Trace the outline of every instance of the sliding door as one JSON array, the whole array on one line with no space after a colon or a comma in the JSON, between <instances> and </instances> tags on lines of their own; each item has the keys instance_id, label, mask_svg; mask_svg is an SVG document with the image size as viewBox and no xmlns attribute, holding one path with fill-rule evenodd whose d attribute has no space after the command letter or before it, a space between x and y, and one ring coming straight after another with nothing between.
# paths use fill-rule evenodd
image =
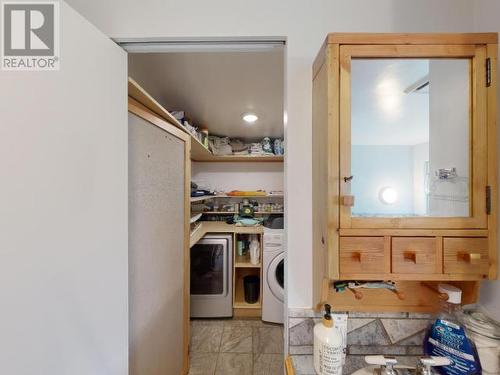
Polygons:
<instances>
[{"instance_id":1,"label":"sliding door","mask_svg":"<svg viewBox=\"0 0 500 375\"><path fill-rule=\"evenodd\" d=\"M187 325L189 314L187 302L189 284L187 264L188 256L188 224L187 210L189 174L189 145L188 136L171 125L134 105L129 115L129 249L130 371L130 375L147 375L178 374L185 373L187 368Z\"/></svg>"}]
</instances>

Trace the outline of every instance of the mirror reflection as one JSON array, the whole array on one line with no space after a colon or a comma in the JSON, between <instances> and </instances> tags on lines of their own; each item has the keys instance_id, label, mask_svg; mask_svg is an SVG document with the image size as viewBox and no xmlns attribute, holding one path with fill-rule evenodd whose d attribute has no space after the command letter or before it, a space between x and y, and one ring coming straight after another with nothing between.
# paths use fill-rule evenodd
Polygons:
<instances>
[{"instance_id":1,"label":"mirror reflection","mask_svg":"<svg viewBox=\"0 0 500 375\"><path fill-rule=\"evenodd\" d=\"M352 216L410 217L408 216L469 217L470 111L470 61L466 59L353 59L351 67L351 172L354 178L351 182L351 194L355 196L355 203L352 209Z\"/></svg>"}]
</instances>

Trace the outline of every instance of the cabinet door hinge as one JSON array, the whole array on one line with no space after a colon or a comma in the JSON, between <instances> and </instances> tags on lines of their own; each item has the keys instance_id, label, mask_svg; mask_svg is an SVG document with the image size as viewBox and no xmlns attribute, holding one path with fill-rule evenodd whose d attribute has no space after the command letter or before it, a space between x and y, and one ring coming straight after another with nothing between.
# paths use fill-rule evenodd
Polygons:
<instances>
[{"instance_id":1,"label":"cabinet door hinge","mask_svg":"<svg viewBox=\"0 0 500 375\"><path fill-rule=\"evenodd\" d=\"M491 188L490 186L486 186L486 211L487 215L490 215L491 213Z\"/></svg>"},{"instance_id":2,"label":"cabinet door hinge","mask_svg":"<svg viewBox=\"0 0 500 375\"><path fill-rule=\"evenodd\" d=\"M491 85L491 79L492 81L491 72L491 58L486 58L486 87L490 87Z\"/></svg>"}]
</instances>

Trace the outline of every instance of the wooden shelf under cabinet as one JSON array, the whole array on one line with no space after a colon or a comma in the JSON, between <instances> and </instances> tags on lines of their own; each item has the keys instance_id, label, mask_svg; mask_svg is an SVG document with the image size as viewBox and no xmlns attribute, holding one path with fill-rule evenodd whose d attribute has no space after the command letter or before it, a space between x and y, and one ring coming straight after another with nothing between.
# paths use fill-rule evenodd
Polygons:
<instances>
[{"instance_id":1,"label":"wooden shelf under cabinet","mask_svg":"<svg viewBox=\"0 0 500 375\"><path fill-rule=\"evenodd\" d=\"M382 289L358 289L362 294L362 299L357 299L353 293L349 290L337 292L333 289L331 284L326 284L326 291L321 303L316 307L320 308L326 302L334 306L336 311L382 312L438 312L442 301L438 293L423 285L421 281L400 281L395 283L399 291L405 296L403 300L399 299L396 294L388 290ZM475 302L478 295L479 285L479 281L454 281L448 282L462 289L462 304L470 304ZM429 282L437 289L437 282Z\"/></svg>"}]
</instances>

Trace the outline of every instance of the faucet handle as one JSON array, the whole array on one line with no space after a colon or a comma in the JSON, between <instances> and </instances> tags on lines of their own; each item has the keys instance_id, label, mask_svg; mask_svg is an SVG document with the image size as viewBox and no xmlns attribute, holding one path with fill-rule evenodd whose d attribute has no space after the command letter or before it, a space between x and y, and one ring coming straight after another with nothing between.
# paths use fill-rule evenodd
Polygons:
<instances>
[{"instance_id":1,"label":"faucet handle","mask_svg":"<svg viewBox=\"0 0 500 375\"><path fill-rule=\"evenodd\" d=\"M397 359L394 357L385 357L381 355L367 355L369 356L365 356L365 361L367 364L374 365L388 366L389 365L393 366L397 363Z\"/></svg>"},{"instance_id":2,"label":"faucet handle","mask_svg":"<svg viewBox=\"0 0 500 375\"><path fill-rule=\"evenodd\" d=\"M420 363L417 369L417 373L421 375L431 375L432 373L431 367L442 366L446 366L451 364L452 362L449 358L445 357L431 356L425 356L427 357L422 357L419 359Z\"/></svg>"},{"instance_id":3,"label":"faucet handle","mask_svg":"<svg viewBox=\"0 0 500 375\"><path fill-rule=\"evenodd\" d=\"M381 366L380 374L393 375L398 373L394 370L394 366L397 364L397 360L395 357L391 357L387 356L387 357L380 355L372 355L368 356L365 356L365 362L368 364L373 365L377 365Z\"/></svg>"}]
</instances>

